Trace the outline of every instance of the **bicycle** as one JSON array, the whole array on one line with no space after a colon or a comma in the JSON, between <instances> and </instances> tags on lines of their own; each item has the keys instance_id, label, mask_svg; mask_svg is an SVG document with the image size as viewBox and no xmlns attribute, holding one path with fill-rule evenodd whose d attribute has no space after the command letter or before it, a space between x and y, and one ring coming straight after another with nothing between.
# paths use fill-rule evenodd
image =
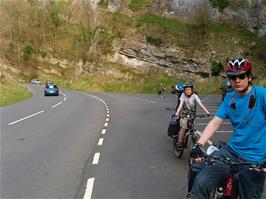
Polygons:
<instances>
[{"instance_id":1,"label":"bicycle","mask_svg":"<svg viewBox=\"0 0 266 199\"><path fill-rule=\"evenodd\" d=\"M185 134L185 139L184 143L183 148L179 148L178 145L178 133L177 135L173 137L174 153L178 158L181 158L185 148L189 152L195 144L197 142L197 138L196 131L194 123L195 118L206 118L212 116L209 114L198 114L190 113L186 115L186 118L188 118L188 122L187 125L188 127ZM192 160L189 156L188 158L188 164L191 165L192 161Z\"/></svg>"},{"instance_id":2,"label":"bicycle","mask_svg":"<svg viewBox=\"0 0 266 199\"><path fill-rule=\"evenodd\" d=\"M206 153L205 159L205 163L210 165L215 164L219 161L222 162L230 167L230 173L226 178L226 179L219 184L211 193L209 199L239 199L238 186L238 170L240 167L246 169L257 171L263 171L263 165L259 164L255 164L250 162L236 162L232 161L228 158L223 156L210 156L206 154L210 153ZM188 191L190 192L192 188L195 177L193 174L189 172L188 179L189 177L188 186ZM199 170L197 172L198 174L202 168L203 170L204 166L205 165L201 165L201 167L200 167L195 168ZM219 149L215 147L214 151ZM213 147L215 146L210 146Z\"/></svg>"}]
</instances>

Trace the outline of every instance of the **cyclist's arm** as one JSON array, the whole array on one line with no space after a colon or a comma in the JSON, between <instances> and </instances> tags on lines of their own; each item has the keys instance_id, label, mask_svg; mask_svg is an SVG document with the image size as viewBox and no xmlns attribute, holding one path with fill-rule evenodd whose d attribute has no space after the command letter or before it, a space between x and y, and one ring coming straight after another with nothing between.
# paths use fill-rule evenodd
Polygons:
<instances>
[{"instance_id":1,"label":"cyclist's arm","mask_svg":"<svg viewBox=\"0 0 266 199\"><path fill-rule=\"evenodd\" d=\"M201 145L205 145L210 138L211 138L221 125L223 121L224 120L218 117L216 115L208 124L206 128L204 130L199 140L198 139L198 143L203 144Z\"/></svg>"},{"instance_id":2,"label":"cyclist's arm","mask_svg":"<svg viewBox=\"0 0 266 199\"><path fill-rule=\"evenodd\" d=\"M210 113L207 109L202 103L200 100L198 103L204 111L208 114L210 114Z\"/></svg>"},{"instance_id":3,"label":"cyclist's arm","mask_svg":"<svg viewBox=\"0 0 266 199\"><path fill-rule=\"evenodd\" d=\"M176 116L178 116L183 106L184 102L183 100L180 100L180 103L176 112Z\"/></svg>"}]
</instances>

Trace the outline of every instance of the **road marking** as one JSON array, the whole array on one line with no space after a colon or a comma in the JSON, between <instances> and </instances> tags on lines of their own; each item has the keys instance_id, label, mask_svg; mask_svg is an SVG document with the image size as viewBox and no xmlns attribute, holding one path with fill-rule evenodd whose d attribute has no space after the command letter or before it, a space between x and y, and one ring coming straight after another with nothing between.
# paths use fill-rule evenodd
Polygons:
<instances>
[{"instance_id":1,"label":"road marking","mask_svg":"<svg viewBox=\"0 0 266 199\"><path fill-rule=\"evenodd\" d=\"M105 134L106 133L106 129L102 129L102 130L101 134Z\"/></svg>"},{"instance_id":2,"label":"road marking","mask_svg":"<svg viewBox=\"0 0 266 199\"><path fill-rule=\"evenodd\" d=\"M107 114L106 117L110 117L110 114Z\"/></svg>"},{"instance_id":3,"label":"road marking","mask_svg":"<svg viewBox=\"0 0 266 199\"><path fill-rule=\"evenodd\" d=\"M84 199L91 199L92 195L93 188L94 184L95 178L89 178L87 182L86 190L84 195Z\"/></svg>"},{"instance_id":4,"label":"road marking","mask_svg":"<svg viewBox=\"0 0 266 199\"><path fill-rule=\"evenodd\" d=\"M208 144L211 145L213 145L213 142L209 140L208 139ZM202 135L202 133L198 131L195 132L200 136Z\"/></svg>"},{"instance_id":5,"label":"road marking","mask_svg":"<svg viewBox=\"0 0 266 199\"><path fill-rule=\"evenodd\" d=\"M102 145L103 143L104 138L100 138L98 142L98 145Z\"/></svg>"},{"instance_id":6,"label":"road marking","mask_svg":"<svg viewBox=\"0 0 266 199\"><path fill-rule=\"evenodd\" d=\"M203 102L204 101L208 98L209 98L209 95L204 98L200 100Z\"/></svg>"},{"instance_id":7,"label":"road marking","mask_svg":"<svg viewBox=\"0 0 266 199\"><path fill-rule=\"evenodd\" d=\"M109 118L106 118L106 122L110 121L109 120Z\"/></svg>"},{"instance_id":8,"label":"road marking","mask_svg":"<svg viewBox=\"0 0 266 199\"><path fill-rule=\"evenodd\" d=\"M232 130L228 131L223 130L225 131L220 130L222 131L217 131L215 132L222 133L232 133Z\"/></svg>"},{"instance_id":9,"label":"road marking","mask_svg":"<svg viewBox=\"0 0 266 199\"><path fill-rule=\"evenodd\" d=\"M35 116L44 112L44 110L43 109L42 111L35 113L31 115L27 116L23 118L10 123L7 125L12 125L27 119Z\"/></svg>"},{"instance_id":10,"label":"road marking","mask_svg":"<svg viewBox=\"0 0 266 199\"><path fill-rule=\"evenodd\" d=\"M107 114L109 114L109 111L106 111Z\"/></svg>"},{"instance_id":11,"label":"road marking","mask_svg":"<svg viewBox=\"0 0 266 199\"><path fill-rule=\"evenodd\" d=\"M51 107L54 108L58 106L64 102L60 102L56 104Z\"/></svg>"},{"instance_id":12,"label":"road marking","mask_svg":"<svg viewBox=\"0 0 266 199\"><path fill-rule=\"evenodd\" d=\"M199 123L197 122L194 124L199 125L207 125L208 123L209 122L205 123ZM222 124L226 125L231 124L231 122L223 122Z\"/></svg>"},{"instance_id":13,"label":"road marking","mask_svg":"<svg viewBox=\"0 0 266 199\"><path fill-rule=\"evenodd\" d=\"M93 159L92 165L93 163L93 165L98 164L100 156L100 153L95 153Z\"/></svg>"},{"instance_id":14,"label":"road marking","mask_svg":"<svg viewBox=\"0 0 266 199\"><path fill-rule=\"evenodd\" d=\"M104 127L107 127L108 125L108 123L106 123L105 122Z\"/></svg>"}]
</instances>

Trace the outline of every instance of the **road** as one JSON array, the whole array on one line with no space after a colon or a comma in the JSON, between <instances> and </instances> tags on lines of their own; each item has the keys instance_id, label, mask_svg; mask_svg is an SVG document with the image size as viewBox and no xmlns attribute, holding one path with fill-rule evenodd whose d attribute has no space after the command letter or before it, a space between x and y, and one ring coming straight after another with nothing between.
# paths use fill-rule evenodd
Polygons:
<instances>
[{"instance_id":1,"label":"road","mask_svg":"<svg viewBox=\"0 0 266 199\"><path fill-rule=\"evenodd\" d=\"M177 159L173 152L172 140L167 135L168 123L177 99L173 96L168 96L160 99L157 95L105 94L94 94L78 93L62 90L59 97L42 97L42 87L30 85L30 89L34 92L34 97L22 103L1 108L1 187L1 198L138 198L185 198L187 186L187 171L186 152L183 158ZM230 137L231 124L226 120L223 125L216 134L212 141L226 140ZM214 113L220 102L220 96L201 96L201 98L210 111ZM209 119L197 119L196 124L197 130L202 131Z\"/></svg>"}]
</instances>

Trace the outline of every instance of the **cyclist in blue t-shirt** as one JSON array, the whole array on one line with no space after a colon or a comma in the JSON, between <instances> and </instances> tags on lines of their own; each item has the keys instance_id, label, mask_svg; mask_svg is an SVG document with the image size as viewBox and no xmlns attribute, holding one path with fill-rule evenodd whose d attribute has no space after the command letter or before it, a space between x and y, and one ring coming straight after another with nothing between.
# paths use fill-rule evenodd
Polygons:
<instances>
[{"instance_id":1,"label":"cyclist in blue t-shirt","mask_svg":"<svg viewBox=\"0 0 266 199\"><path fill-rule=\"evenodd\" d=\"M266 158L266 88L254 86L252 84L253 77L252 72L252 65L248 60L240 58L235 60L230 60L227 64L226 69L226 73L235 91L227 94L224 100L216 113L214 118L210 121L197 143L190 152L191 157L195 158L196 162L202 162L204 153L203 147L221 125L224 119L228 118L231 122L233 126L233 131L230 139L224 147L217 151L215 155L228 157L234 161L247 161L249 162L263 164L264 171L245 170L245 172L239 172L239 194L241 199L257 199L261 198L265 181L266 165L265 166ZM204 199L209 198L210 192L212 192L225 177L229 175L229 170L227 166L220 162L216 165L208 165L197 175L191 191L188 195L188 198L197 199Z\"/></svg>"}]
</instances>

